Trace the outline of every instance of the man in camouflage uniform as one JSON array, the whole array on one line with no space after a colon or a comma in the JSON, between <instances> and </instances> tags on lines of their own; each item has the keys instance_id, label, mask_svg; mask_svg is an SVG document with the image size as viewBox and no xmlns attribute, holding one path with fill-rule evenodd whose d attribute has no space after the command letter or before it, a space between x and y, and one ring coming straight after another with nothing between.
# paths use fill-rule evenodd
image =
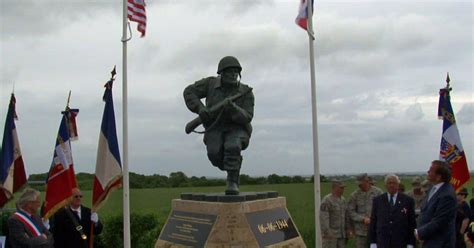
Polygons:
<instances>
[{"instance_id":1,"label":"man in camouflage uniform","mask_svg":"<svg viewBox=\"0 0 474 248\"><path fill-rule=\"evenodd\" d=\"M415 211L417 217L420 213L421 203L425 196L426 195L424 191L422 191L421 182L421 178L418 176L417 176L413 178L412 183L412 190L408 192L407 193L408 196L412 197L415 201Z\"/></svg>"},{"instance_id":2,"label":"man in camouflage uniform","mask_svg":"<svg viewBox=\"0 0 474 248\"><path fill-rule=\"evenodd\" d=\"M345 185L339 181L332 181L332 193L325 196L322 200L320 208L320 217L321 227L323 242L323 248L344 248L346 241L346 209L347 207L346 202L342 194L343 194Z\"/></svg>"},{"instance_id":3,"label":"man in camouflage uniform","mask_svg":"<svg viewBox=\"0 0 474 248\"><path fill-rule=\"evenodd\" d=\"M369 178L367 174L363 174L357 177L359 189L353 192L350 197L348 204L348 214L354 226L354 230L356 237L356 248L366 248L368 245L367 235L368 233L368 227L370 223L370 220L372 208L372 202L375 197L383 193L380 189L370 185Z\"/></svg>"},{"instance_id":4,"label":"man in camouflage uniform","mask_svg":"<svg viewBox=\"0 0 474 248\"><path fill-rule=\"evenodd\" d=\"M183 94L186 105L190 111L198 114L202 122L205 129L204 140L207 150L208 157L212 164L222 170L227 171L227 188L225 193L228 195L234 195L239 194L239 174L241 167L242 160L241 151L247 149L252 131L251 122L254 110L254 97L250 87L240 81L242 68L238 60L234 57L230 56L226 56L220 60L217 72L219 76L204 78L186 87ZM218 104L222 104L222 108L212 113L209 109ZM232 102L227 98L239 94L243 95ZM202 98L206 98L205 105L201 102Z\"/></svg>"}]
</instances>

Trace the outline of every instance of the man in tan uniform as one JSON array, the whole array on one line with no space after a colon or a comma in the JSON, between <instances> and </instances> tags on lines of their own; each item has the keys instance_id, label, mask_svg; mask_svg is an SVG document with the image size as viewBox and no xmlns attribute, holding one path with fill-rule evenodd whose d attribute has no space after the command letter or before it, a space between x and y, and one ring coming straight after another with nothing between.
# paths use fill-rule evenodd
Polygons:
<instances>
[{"instance_id":1,"label":"man in tan uniform","mask_svg":"<svg viewBox=\"0 0 474 248\"><path fill-rule=\"evenodd\" d=\"M408 192L407 193L408 196L412 197L415 201L415 212L416 216L418 216L420 212L421 203L424 197L425 197L425 193L426 192L422 191L421 182L421 178L418 176L412 180L412 190Z\"/></svg>"},{"instance_id":2,"label":"man in tan uniform","mask_svg":"<svg viewBox=\"0 0 474 248\"><path fill-rule=\"evenodd\" d=\"M344 248L346 241L346 209L347 207L346 202L342 194L343 194L345 185L339 181L332 181L332 193L325 196L322 200L320 208L320 217L321 227L323 242L323 248Z\"/></svg>"},{"instance_id":3,"label":"man in tan uniform","mask_svg":"<svg viewBox=\"0 0 474 248\"><path fill-rule=\"evenodd\" d=\"M383 193L379 188L374 187L370 185L369 178L367 174L363 174L357 177L359 189L358 189L352 193L349 199L347 213L352 222L354 226L354 230L356 238L356 248L366 248L368 245L367 235L368 231L368 227L370 223L370 219L372 207L372 202L375 197Z\"/></svg>"}]
</instances>

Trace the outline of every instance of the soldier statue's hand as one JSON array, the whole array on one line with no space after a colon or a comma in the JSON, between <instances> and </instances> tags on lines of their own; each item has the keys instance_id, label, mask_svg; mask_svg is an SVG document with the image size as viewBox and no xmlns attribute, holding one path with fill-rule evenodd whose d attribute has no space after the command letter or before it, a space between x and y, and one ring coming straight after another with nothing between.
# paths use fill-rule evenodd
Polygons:
<instances>
[{"instance_id":1,"label":"soldier statue's hand","mask_svg":"<svg viewBox=\"0 0 474 248\"><path fill-rule=\"evenodd\" d=\"M207 108L206 107L202 107L199 111L198 113L200 118L202 122L202 123L207 124L211 121L211 117L209 112Z\"/></svg>"},{"instance_id":2,"label":"soldier statue's hand","mask_svg":"<svg viewBox=\"0 0 474 248\"><path fill-rule=\"evenodd\" d=\"M228 99L226 99L225 102L225 111L232 114L232 113L236 113L234 112L238 111L238 109L237 105L235 103Z\"/></svg>"}]
</instances>

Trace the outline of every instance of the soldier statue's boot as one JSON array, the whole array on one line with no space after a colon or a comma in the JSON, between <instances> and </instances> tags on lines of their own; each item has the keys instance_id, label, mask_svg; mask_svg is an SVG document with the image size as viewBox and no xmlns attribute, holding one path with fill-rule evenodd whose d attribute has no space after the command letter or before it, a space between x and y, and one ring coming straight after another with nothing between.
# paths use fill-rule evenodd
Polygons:
<instances>
[{"instance_id":1,"label":"soldier statue's boot","mask_svg":"<svg viewBox=\"0 0 474 248\"><path fill-rule=\"evenodd\" d=\"M227 187L225 191L225 194L228 195L238 195L239 193L239 171L227 171L228 175L227 176Z\"/></svg>"}]
</instances>

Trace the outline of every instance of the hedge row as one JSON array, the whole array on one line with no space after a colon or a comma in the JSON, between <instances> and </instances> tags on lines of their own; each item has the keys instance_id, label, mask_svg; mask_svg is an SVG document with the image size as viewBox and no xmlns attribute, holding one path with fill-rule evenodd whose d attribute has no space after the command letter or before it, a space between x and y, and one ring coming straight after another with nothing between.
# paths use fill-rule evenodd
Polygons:
<instances>
[{"instance_id":1,"label":"hedge row","mask_svg":"<svg viewBox=\"0 0 474 248\"><path fill-rule=\"evenodd\" d=\"M159 223L157 216L150 214L140 214L132 213L130 217L131 241L131 247L144 248L153 247L160 233L164 223ZM116 248L123 247L123 215L117 215L103 218L101 220L104 225L104 228L102 234L94 237L94 248ZM11 213L1 212L0 215L0 236L7 235L8 232L7 221Z\"/></svg>"}]
</instances>

